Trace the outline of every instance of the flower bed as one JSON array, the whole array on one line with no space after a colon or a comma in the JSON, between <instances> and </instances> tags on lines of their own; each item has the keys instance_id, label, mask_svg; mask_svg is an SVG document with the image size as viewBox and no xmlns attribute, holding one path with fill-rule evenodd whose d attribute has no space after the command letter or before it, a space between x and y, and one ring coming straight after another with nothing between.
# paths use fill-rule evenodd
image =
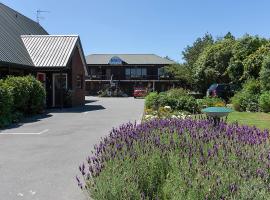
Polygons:
<instances>
[{"instance_id":1,"label":"flower bed","mask_svg":"<svg viewBox=\"0 0 270 200\"><path fill-rule=\"evenodd\" d=\"M270 178L269 174L270 164L269 132L260 130L254 127L240 126L236 124L229 125L222 123L215 127L211 121L186 119L157 119L137 125L129 123L112 130L109 135L96 146L92 156L87 158L86 162L79 166L81 176L77 177L78 185L91 197L98 200L107 199L270 199Z\"/></svg>"}]
</instances>

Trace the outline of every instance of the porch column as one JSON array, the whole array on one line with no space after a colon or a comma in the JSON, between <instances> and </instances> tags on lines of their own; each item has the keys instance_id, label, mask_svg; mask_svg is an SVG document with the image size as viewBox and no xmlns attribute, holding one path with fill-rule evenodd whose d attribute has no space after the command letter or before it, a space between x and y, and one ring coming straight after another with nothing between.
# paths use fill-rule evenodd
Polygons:
<instances>
[{"instance_id":1,"label":"porch column","mask_svg":"<svg viewBox=\"0 0 270 200\"><path fill-rule=\"evenodd\" d=\"M153 81L153 93L155 90L155 81Z\"/></svg>"}]
</instances>

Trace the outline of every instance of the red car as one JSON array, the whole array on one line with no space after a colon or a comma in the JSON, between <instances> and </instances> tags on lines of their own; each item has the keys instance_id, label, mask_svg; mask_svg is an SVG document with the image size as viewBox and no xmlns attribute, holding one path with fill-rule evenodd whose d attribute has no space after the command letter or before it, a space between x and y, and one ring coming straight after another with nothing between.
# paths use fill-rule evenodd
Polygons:
<instances>
[{"instance_id":1,"label":"red car","mask_svg":"<svg viewBox=\"0 0 270 200\"><path fill-rule=\"evenodd\" d=\"M144 87L134 87L134 91L133 94L134 98L143 97L145 97L147 94L147 89Z\"/></svg>"}]
</instances>

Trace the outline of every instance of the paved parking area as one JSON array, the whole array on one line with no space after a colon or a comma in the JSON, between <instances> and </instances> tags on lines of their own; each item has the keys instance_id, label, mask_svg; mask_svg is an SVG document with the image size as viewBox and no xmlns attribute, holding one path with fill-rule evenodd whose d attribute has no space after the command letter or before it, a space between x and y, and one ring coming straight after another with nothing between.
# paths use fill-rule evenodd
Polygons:
<instances>
[{"instance_id":1,"label":"paved parking area","mask_svg":"<svg viewBox=\"0 0 270 200\"><path fill-rule=\"evenodd\" d=\"M87 97L87 104L83 107L58 110L51 110L47 113L30 119L26 119L24 124L17 124L5 130L0 131L0 199L11 200L19 199L50 200L80 200L85 198L76 185L75 177L78 172L78 166L90 153L94 144L96 144L102 136L108 134L112 127L116 127L120 124L131 121L140 120L143 110L144 100L140 99L126 98L109 98Z\"/></svg>"}]
</instances>

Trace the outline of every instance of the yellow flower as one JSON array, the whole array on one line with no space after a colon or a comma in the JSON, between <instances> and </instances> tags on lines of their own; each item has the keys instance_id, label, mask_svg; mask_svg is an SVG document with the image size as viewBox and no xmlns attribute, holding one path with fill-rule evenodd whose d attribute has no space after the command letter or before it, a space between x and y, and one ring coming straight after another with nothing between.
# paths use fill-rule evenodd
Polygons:
<instances>
[{"instance_id":1,"label":"yellow flower","mask_svg":"<svg viewBox=\"0 0 270 200\"><path fill-rule=\"evenodd\" d=\"M214 105L217 107L224 107L225 105L225 103L223 102L219 102Z\"/></svg>"}]
</instances>

